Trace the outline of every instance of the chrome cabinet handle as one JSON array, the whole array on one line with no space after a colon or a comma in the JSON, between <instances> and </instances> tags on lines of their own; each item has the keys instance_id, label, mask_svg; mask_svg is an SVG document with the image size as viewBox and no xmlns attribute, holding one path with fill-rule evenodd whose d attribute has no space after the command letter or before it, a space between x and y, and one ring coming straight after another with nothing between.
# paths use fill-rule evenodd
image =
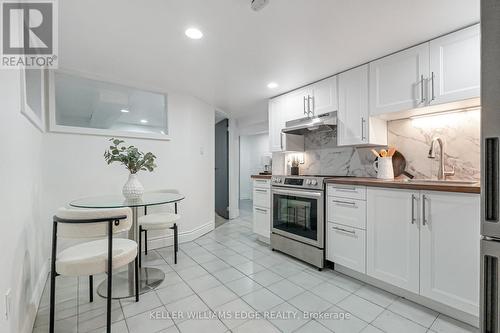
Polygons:
<instances>
[{"instance_id":1,"label":"chrome cabinet handle","mask_svg":"<svg viewBox=\"0 0 500 333\"><path fill-rule=\"evenodd\" d=\"M280 147L282 151L283 149L283 133L280 133Z\"/></svg>"},{"instance_id":2,"label":"chrome cabinet handle","mask_svg":"<svg viewBox=\"0 0 500 333\"><path fill-rule=\"evenodd\" d=\"M415 218L415 196L413 193L411 196L412 205L411 210L411 224L415 224L416 219Z\"/></svg>"},{"instance_id":3,"label":"chrome cabinet handle","mask_svg":"<svg viewBox=\"0 0 500 333\"><path fill-rule=\"evenodd\" d=\"M363 142L366 138L365 133L364 134L365 130L365 127L366 121L364 117L362 117L361 120L361 139Z\"/></svg>"},{"instance_id":4,"label":"chrome cabinet handle","mask_svg":"<svg viewBox=\"0 0 500 333\"><path fill-rule=\"evenodd\" d=\"M354 192L356 192L357 191L355 187L350 188L348 187L333 187L338 191Z\"/></svg>"},{"instance_id":5,"label":"chrome cabinet handle","mask_svg":"<svg viewBox=\"0 0 500 333\"><path fill-rule=\"evenodd\" d=\"M424 225L424 226L428 223L426 215L426 202L427 198L425 194L423 194L422 197L422 215L423 213L422 220L422 225Z\"/></svg>"},{"instance_id":6,"label":"chrome cabinet handle","mask_svg":"<svg viewBox=\"0 0 500 333\"><path fill-rule=\"evenodd\" d=\"M311 111L310 104L310 97L308 94L307 99L307 114L309 118L310 116Z\"/></svg>"},{"instance_id":7,"label":"chrome cabinet handle","mask_svg":"<svg viewBox=\"0 0 500 333\"><path fill-rule=\"evenodd\" d=\"M420 86L421 84L421 102L420 102L421 104L425 102L424 91L424 77L425 76L421 75Z\"/></svg>"},{"instance_id":8,"label":"chrome cabinet handle","mask_svg":"<svg viewBox=\"0 0 500 333\"><path fill-rule=\"evenodd\" d=\"M257 211L265 213L267 213L267 210L255 207L254 209Z\"/></svg>"},{"instance_id":9,"label":"chrome cabinet handle","mask_svg":"<svg viewBox=\"0 0 500 333\"><path fill-rule=\"evenodd\" d=\"M305 116L306 114L307 116L308 112L306 112L306 98L307 100L306 96L303 96L303 112Z\"/></svg>"},{"instance_id":10,"label":"chrome cabinet handle","mask_svg":"<svg viewBox=\"0 0 500 333\"><path fill-rule=\"evenodd\" d=\"M434 101L435 99L435 92L434 85L435 75L433 71L431 74L431 101Z\"/></svg>"},{"instance_id":11,"label":"chrome cabinet handle","mask_svg":"<svg viewBox=\"0 0 500 333\"><path fill-rule=\"evenodd\" d=\"M267 193L268 191L269 190L259 189L255 189L256 192L260 192Z\"/></svg>"},{"instance_id":12,"label":"chrome cabinet handle","mask_svg":"<svg viewBox=\"0 0 500 333\"><path fill-rule=\"evenodd\" d=\"M355 230L348 230L343 228L335 227L331 227L335 230L348 233L355 235L356 234Z\"/></svg>"},{"instance_id":13,"label":"chrome cabinet handle","mask_svg":"<svg viewBox=\"0 0 500 333\"><path fill-rule=\"evenodd\" d=\"M311 103L310 114L311 112L314 117L315 101L315 100L313 96L309 96L310 101L311 99Z\"/></svg>"},{"instance_id":14,"label":"chrome cabinet handle","mask_svg":"<svg viewBox=\"0 0 500 333\"><path fill-rule=\"evenodd\" d=\"M355 202L351 202L336 200L332 200L332 202L339 204L348 205L354 207L356 207L356 203Z\"/></svg>"}]
</instances>

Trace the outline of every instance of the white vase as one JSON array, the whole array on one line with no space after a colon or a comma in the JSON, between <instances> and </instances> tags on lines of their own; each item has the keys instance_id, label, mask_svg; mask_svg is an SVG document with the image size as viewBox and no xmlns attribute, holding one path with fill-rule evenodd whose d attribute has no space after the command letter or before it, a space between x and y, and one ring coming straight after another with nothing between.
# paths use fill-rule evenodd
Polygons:
<instances>
[{"instance_id":1,"label":"white vase","mask_svg":"<svg viewBox=\"0 0 500 333\"><path fill-rule=\"evenodd\" d=\"M377 172L377 178L381 179L390 180L394 179L394 173L393 168L392 157L379 157L377 162L376 160L373 165L375 169Z\"/></svg>"},{"instance_id":2,"label":"white vase","mask_svg":"<svg viewBox=\"0 0 500 333\"><path fill-rule=\"evenodd\" d=\"M139 199L141 198L144 192L144 188L138 179L138 178L136 174L130 174L128 180L125 184L122 190L122 192L125 198L130 200Z\"/></svg>"}]
</instances>

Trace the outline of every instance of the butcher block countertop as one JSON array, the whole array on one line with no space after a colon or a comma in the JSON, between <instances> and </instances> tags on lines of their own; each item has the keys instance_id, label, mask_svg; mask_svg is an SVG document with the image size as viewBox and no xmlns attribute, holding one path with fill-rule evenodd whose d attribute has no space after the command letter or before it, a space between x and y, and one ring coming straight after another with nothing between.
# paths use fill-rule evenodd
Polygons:
<instances>
[{"instance_id":1,"label":"butcher block countertop","mask_svg":"<svg viewBox=\"0 0 500 333\"><path fill-rule=\"evenodd\" d=\"M452 192L480 194L480 186L479 182L472 184L459 184L451 182L448 184L441 182L436 183L428 182L419 182L418 180L406 181L401 179L389 180L383 180L375 178L349 177L338 177L334 178L328 178L324 180L328 184L336 184L353 185L392 188L418 190L439 191Z\"/></svg>"},{"instance_id":2,"label":"butcher block countertop","mask_svg":"<svg viewBox=\"0 0 500 333\"><path fill-rule=\"evenodd\" d=\"M251 178L254 179L271 179L272 175L252 175Z\"/></svg>"}]
</instances>

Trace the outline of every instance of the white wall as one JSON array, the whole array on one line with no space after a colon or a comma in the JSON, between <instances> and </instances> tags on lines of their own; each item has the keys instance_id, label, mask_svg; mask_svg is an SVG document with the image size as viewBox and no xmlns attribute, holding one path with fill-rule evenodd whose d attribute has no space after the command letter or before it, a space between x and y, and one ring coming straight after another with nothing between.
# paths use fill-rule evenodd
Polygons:
<instances>
[{"instance_id":1,"label":"white wall","mask_svg":"<svg viewBox=\"0 0 500 333\"><path fill-rule=\"evenodd\" d=\"M240 136L240 199L252 199L252 182L250 176L257 173L264 171L264 166L262 162L262 158L265 154L269 155L269 139L268 132L264 134L250 135Z\"/></svg>"},{"instance_id":2,"label":"white wall","mask_svg":"<svg viewBox=\"0 0 500 333\"><path fill-rule=\"evenodd\" d=\"M42 133L20 114L19 73L13 70L1 70L0 75L0 139L2 150L2 161L0 165L0 200L2 211L0 219L2 252L0 250L0 301L0 312L4 314L3 301L5 292L11 287L12 303L12 314L9 322L0 318L0 332L30 332L37 306L48 272L52 224L52 215L56 209L79 197L107 194L119 194L127 178L127 171L120 165L107 165L103 158L103 152L109 145L106 137L67 134ZM139 178L146 189L177 188L187 197L179 206L182 219L179 227L181 241L198 236L213 229L214 221L214 112L211 106L193 97L169 92L169 117L171 141L160 141L136 139L125 139L127 143L135 145L142 150L154 152L158 158L157 163L159 167L152 173L140 173ZM170 236L152 234L150 247L164 246L171 243Z\"/></svg>"},{"instance_id":3,"label":"white wall","mask_svg":"<svg viewBox=\"0 0 500 333\"><path fill-rule=\"evenodd\" d=\"M49 243L50 242L49 221L40 219L41 201L44 192L42 185L43 134L20 113L20 73L16 70L0 70L0 145L1 149L0 176L0 206L2 211L0 215L0 265L1 269L0 280L0 311L2 315L0 322L0 332L31 332L31 325L34 319L37 304L48 268L47 263ZM4 296L9 287L11 291L11 315L8 321L4 320Z\"/></svg>"},{"instance_id":4,"label":"white wall","mask_svg":"<svg viewBox=\"0 0 500 333\"><path fill-rule=\"evenodd\" d=\"M146 190L166 188L176 188L187 198L179 204L182 219L179 229L181 241L190 239L213 229L214 217L214 111L211 106L187 95L169 93L168 97L169 117L171 141L162 141L135 139L124 139L126 143L137 146L140 150L153 152L157 157L158 168L152 173L146 172L139 173L139 178ZM45 185L44 192L47 198L45 216L49 216L58 207L66 204L75 198L107 194L120 194L123 184L127 181L128 173L124 167L118 164L107 165L102 157L104 150L110 145L106 137L68 134L48 133L46 136L44 153L47 163L44 172ZM163 233L151 233L151 248L171 244L171 237L165 238Z\"/></svg>"}]
</instances>

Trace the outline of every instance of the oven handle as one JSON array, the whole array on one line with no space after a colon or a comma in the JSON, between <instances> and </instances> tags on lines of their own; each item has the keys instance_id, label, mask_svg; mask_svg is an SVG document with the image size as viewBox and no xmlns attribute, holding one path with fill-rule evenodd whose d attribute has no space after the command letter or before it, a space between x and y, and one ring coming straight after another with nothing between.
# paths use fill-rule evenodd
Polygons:
<instances>
[{"instance_id":1,"label":"oven handle","mask_svg":"<svg viewBox=\"0 0 500 333\"><path fill-rule=\"evenodd\" d=\"M291 195L296 196L314 198L319 198L323 196L323 193L321 192L298 191L288 190L278 190L274 189L273 191L273 195L274 193L278 194Z\"/></svg>"}]
</instances>

